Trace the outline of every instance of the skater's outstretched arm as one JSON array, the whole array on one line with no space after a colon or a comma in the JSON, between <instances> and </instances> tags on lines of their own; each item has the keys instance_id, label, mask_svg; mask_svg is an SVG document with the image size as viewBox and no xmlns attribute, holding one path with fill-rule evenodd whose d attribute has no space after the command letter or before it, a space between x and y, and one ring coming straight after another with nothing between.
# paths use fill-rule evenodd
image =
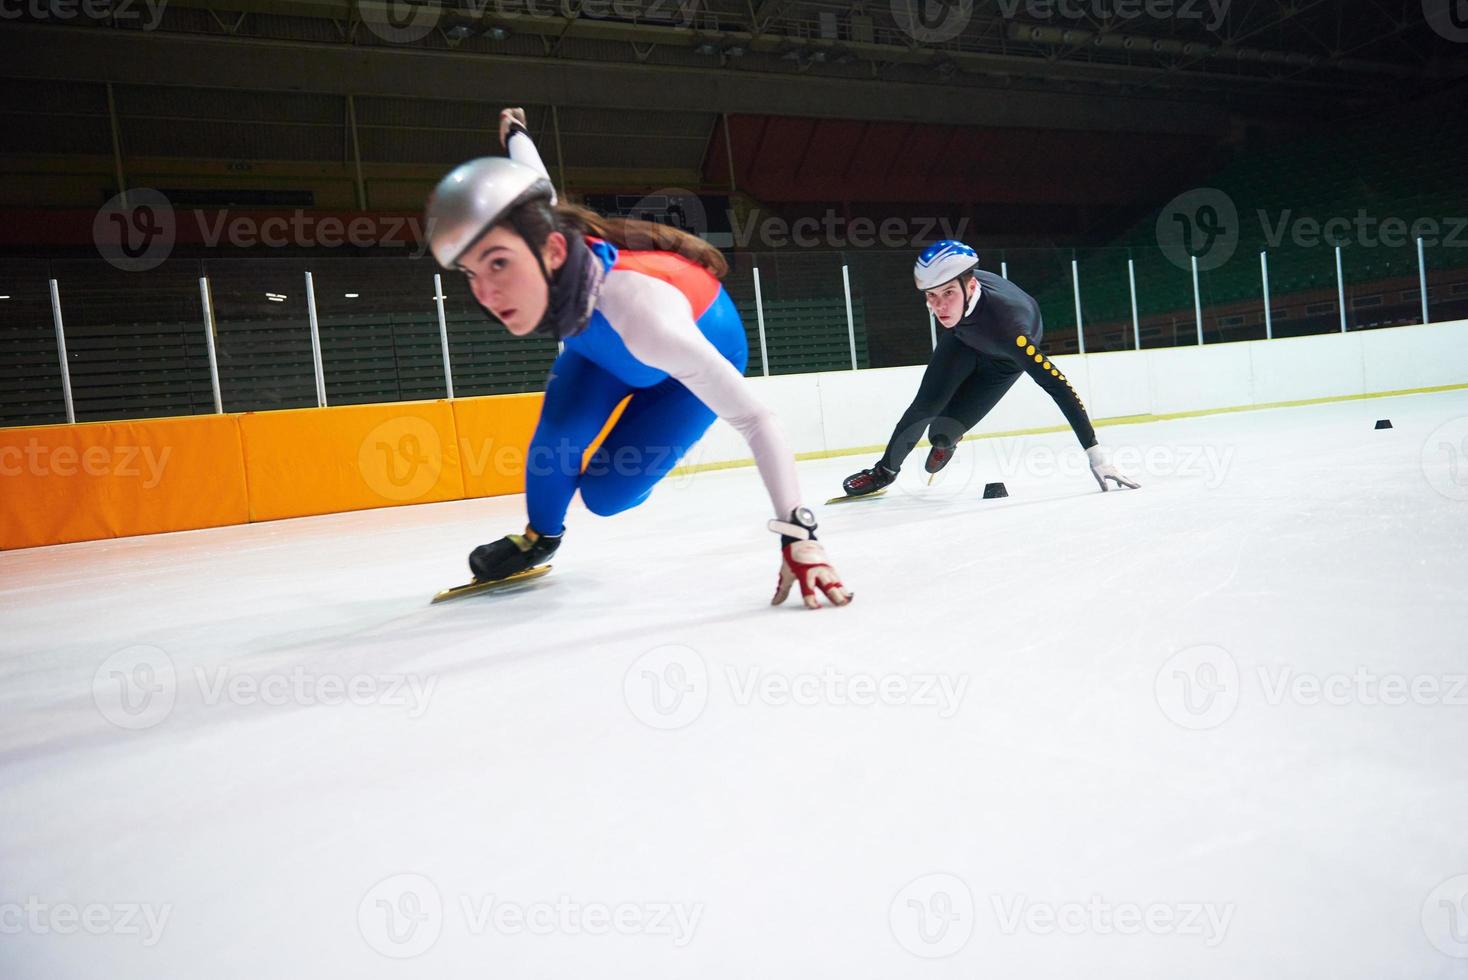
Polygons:
<instances>
[{"instance_id":1,"label":"skater's outstretched arm","mask_svg":"<svg viewBox=\"0 0 1468 980\"><path fill-rule=\"evenodd\" d=\"M528 132L524 110L520 108L507 108L500 113L500 136L501 142L511 158L517 162L533 167L549 180L550 176L534 143Z\"/></svg>"},{"instance_id":2,"label":"skater's outstretched arm","mask_svg":"<svg viewBox=\"0 0 1468 980\"><path fill-rule=\"evenodd\" d=\"M1019 329L1008 341L1006 352L1009 358L1026 372L1055 402L1071 426L1083 449L1088 449L1097 444L1097 437L1084 405L1070 382L1035 343L1030 334L1022 323ZM1004 349L1004 338L995 337L996 346Z\"/></svg>"},{"instance_id":3,"label":"skater's outstretched arm","mask_svg":"<svg viewBox=\"0 0 1468 980\"><path fill-rule=\"evenodd\" d=\"M637 272L616 270L608 275L598 307L634 357L646 364L668 373L741 434L749 445L777 517L784 518L801 505L801 493L791 451L775 415L754 396L743 376L697 327L687 297L671 283Z\"/></svg>"},{"instance_id":4,"label":"skater's outstretched arm","mask_svg":"<svg viewBox=\"0 0 1468 980\"><path fill-rule=\"evenodd\" d=\"M608 275L598 307L634 357L678 380L714 412L741 433L751 450L777 517L769 526L781 534L781 561L773 605L782 603L798 583L806 607L819 608L821 593L834 605L845 605L851 598L815 537L815 522L812 513L801 505L799 484L791 451L774 414L755 397L741 373L698 328L686 296L669 282L633 271L614 271Z\"/></svg>"}]
</instances>

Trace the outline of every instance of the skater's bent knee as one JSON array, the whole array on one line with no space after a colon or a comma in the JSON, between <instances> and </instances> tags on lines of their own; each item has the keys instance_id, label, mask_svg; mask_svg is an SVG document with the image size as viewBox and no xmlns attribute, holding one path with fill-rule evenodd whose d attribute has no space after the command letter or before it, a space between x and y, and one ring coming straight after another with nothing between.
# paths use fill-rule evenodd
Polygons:
<instances>
[{"instance_id":1,"label":"skater's bent knee","mask_svg":"<svg viewBox=\"0 0 1468 980\"><path fill-rule=\"evenodd\" d=\"M605 517L613 516L636 506L646 499L650 491L644 491L639 494L629 493L625 487L618 487L614 481L583 478L580 488L583 503L591 513Z\"/></svg>"}]
</instances>

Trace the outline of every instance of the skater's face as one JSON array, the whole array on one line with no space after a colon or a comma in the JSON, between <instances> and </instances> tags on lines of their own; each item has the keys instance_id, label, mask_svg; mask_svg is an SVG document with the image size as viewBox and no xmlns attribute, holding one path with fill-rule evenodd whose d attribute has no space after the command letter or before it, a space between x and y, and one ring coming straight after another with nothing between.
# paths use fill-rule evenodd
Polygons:
<instances>
[{"instance_id":1,"label":"skater's face","mask_svg":"<svg viewBox=\"0 0 1468 980\"><path fill-rule=\"evenodd\" d=\"M532 333L543 317L548 304L548 285L528 244L512 229L500 226L491 230L475 243L459 262L458 267L464 274L477 301L502 322L510 333L516 336L525 336ZM541 252L546 269L553 272L565 262L567 245L565 237L560 232L551 232Z\"/></svg>"},{"instance_id":2,"label":"skater's face","mask_svg":"<svg viewBox=\"0 0 1468 980\"><path fill-rule=\"evenodd\" d=\"M935 289L925 291L927 304L937 321L945 328L953 328L961 318L967 305L978 285L977 280L970 278L965 287L957 280L951 281Z\"/></svg>"}]
</instances>

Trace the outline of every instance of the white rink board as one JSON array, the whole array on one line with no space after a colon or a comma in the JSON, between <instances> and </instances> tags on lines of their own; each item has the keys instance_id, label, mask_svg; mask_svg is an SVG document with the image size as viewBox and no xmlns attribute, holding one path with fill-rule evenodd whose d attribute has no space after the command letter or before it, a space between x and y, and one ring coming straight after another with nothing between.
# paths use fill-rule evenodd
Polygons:
<instances>
[{"instance_id":1,"label":"white rink board","mask_svg":"<svg viewBox=\"0 0 1468 980\"><path fill-rule=\"evenodd\" d=\"M1057 356L1055 362L1079 392L1093 420L1226 409L1468 383L1468 321L1443 324L1215 345ZM796 453L826 453L887 444L894 425L917 390L923 366L750 379L767 405L778 415ZM972 433L976 434L1065 426L1065 420L1048 395L1025 376ZM689 461L694 464L748 460L750 452L734 430L718 421Z\"/></svg>"}]
</instances>

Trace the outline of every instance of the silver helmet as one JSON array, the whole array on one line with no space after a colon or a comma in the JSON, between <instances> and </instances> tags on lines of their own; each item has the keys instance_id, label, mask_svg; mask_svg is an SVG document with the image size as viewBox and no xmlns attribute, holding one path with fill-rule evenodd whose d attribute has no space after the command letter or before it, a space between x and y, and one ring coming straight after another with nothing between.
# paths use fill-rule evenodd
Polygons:
<instances>
[{"instance_id":1,"label":"silver helmet","mask_svg":"<svg viewBox=\"0 0 1468 980\"><path fill-rule=\"evenodd\" d=\"M557 202L551 182L534 168L505 157L483 157L461 164L443 178L428 199L425 212L425 229L433 256L443 268L450 269L470 246L514 207L533 199L543 198L553 205Z\"/></svg>"}]
</instances>

